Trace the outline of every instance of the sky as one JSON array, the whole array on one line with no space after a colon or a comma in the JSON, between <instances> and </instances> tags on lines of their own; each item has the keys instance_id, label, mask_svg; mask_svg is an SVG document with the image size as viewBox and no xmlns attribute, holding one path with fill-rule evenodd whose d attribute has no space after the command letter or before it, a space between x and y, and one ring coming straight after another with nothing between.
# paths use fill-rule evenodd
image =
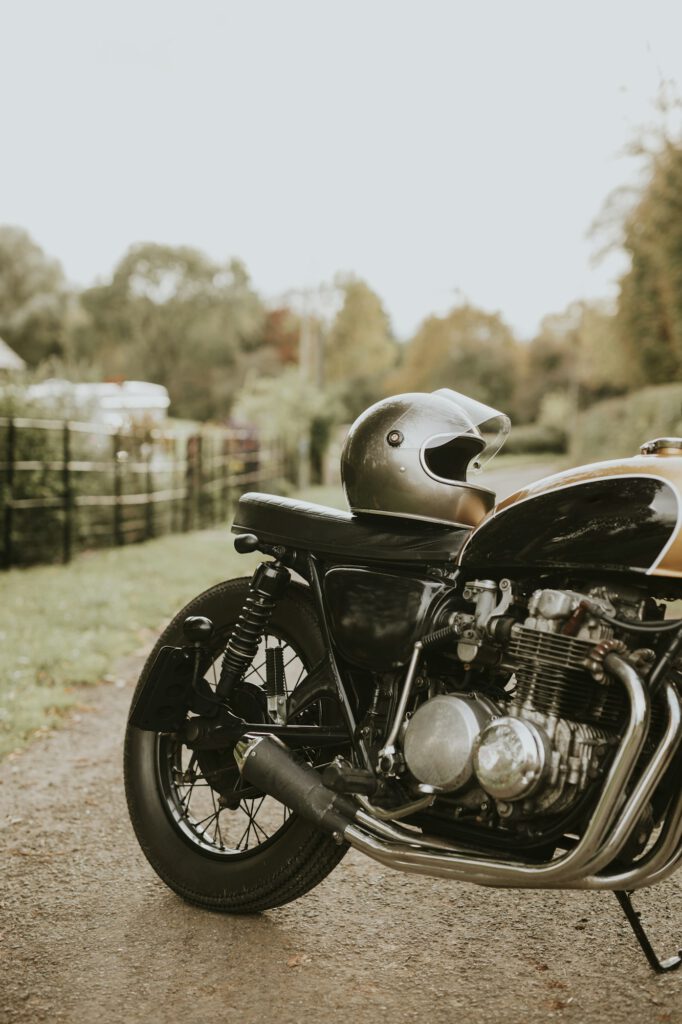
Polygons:
<instances>
[{"instance_id":1,"label":"sky","mask_svg":"<svg viewBox=\"0 0 682 1024\"><path fill-rule=\"evenodd\" d=\"M107 277L130 244L143 240L196 246L221 261L235 256L245 262L255 287L267 298L330 281L337 272L355 272L379 292L398 336L408 337L423 318L465 300L501 313L522 338L531 336L545 314L559 311L575 299L613 296L624 261L617 253L595 264L598 243L587 234L610 191L641 177L641 167L623 151L645 124L656 121L653 103L663 78L682 86L682 5L675 0L470 0L115 0L0 0L0 222L24 226L79 287Z\"/></svg>"}]
</instances>

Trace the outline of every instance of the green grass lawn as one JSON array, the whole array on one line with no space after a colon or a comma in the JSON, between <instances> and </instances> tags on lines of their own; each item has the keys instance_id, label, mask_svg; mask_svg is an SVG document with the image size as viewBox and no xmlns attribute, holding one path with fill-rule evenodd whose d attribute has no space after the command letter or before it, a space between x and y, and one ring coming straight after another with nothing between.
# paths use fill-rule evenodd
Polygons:
<instances>
[{"instance_id":1,"label":"green grass lawn","mask_svg":"<svg viewBox=\"0 0 682 1024\"><path fill-rule=\"evenodd\" d=\"M81 555L68 566L46 566L13 570L0 575L0 585L4 594L0 642L0 757L22 745L34 731L55 726L73 704L83 700L73 689L80 684L96 684L113 676L117 660L149 643L179 608L196 594L222 579L250 574L259 556L238 556L234 550L228 526L156 539L142 544Z\"/></svg>"},{"instance_id":2,"label":"green grass lawn","mask_svg":"<svg viewBox=\"0 0 682 1024\"><path fill-rule=\"evenodd\" d=\"M161 538L141 544L80 555L69 565L16 569L0 575L0 585L4 596L0 634L0 757L24 744L35 731L56 726L73 706L84 699L75 689L82 684L93 685L111 678L116 672L116 661L150 643L169 619L194 595L223 579L250 574L262 555L237 556L228 526ZM312 487L299 497L340 508L348 508L341 487Z\"/></svg>"}]
</instances>

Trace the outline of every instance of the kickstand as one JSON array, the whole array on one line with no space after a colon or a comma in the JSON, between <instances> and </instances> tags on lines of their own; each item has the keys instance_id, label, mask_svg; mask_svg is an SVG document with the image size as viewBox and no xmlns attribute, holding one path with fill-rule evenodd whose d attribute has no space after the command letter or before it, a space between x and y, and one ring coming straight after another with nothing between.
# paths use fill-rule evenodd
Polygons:
<instances>
[{"instance_id":1,"label":"kickstand","mask_svg":"<svg viewBox=\"0 0 682 1024\"><path fill-rule=\"evenodd\" d=\"M630 892L622 890L614 893L624 913L651 968L657 973L664 973L678 969L682 966L682 949L677 955L664 960L659 959L651 944L640 919L640 913L635 910L630 898Z\"/></svg>"}]
</instances>

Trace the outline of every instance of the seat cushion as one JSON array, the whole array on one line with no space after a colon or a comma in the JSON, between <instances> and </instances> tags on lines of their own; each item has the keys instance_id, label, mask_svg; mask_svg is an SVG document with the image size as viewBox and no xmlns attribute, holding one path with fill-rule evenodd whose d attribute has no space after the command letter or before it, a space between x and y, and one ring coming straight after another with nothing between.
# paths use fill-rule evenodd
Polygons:
<instances>
[{"instance_id":1,"label":"seat cushion","mask_svg":"<svg viewBox=\"0 0 682 1024\"><path fill-rule=\"evenodd\" d=\"M402 518L370 515L362 516L321 505L250 491L240 498L232 530L236 533L253 533L265 542L361 562L417 562L421 563L454 561L470 532L466 529Z\"/></svg>"}]
</instances>

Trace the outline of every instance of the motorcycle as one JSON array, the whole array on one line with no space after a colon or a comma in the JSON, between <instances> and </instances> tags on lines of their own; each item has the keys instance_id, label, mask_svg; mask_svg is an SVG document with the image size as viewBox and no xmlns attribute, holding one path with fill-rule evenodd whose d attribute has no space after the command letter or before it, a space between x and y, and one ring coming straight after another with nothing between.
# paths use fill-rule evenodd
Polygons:
<instances>
[{"instance_id":1,"label":"motorcycle","mask_svg":"<svg viewBox=\"0 0 682 1024\"><path fill-rule=\"evenodd\" d=\"M498 503L472 473L503 444L510 423L502 413L445 388L435 393L396 396L373 405L352 425L341 459L349 512L255 492L241 496L232 528L237 552L267 555L252 576L223 582L196 597L170 622L147 661L133 699L125 745L125 783L131 819L142 849L157 874L186 900L233 914L263 911L300 897L324 879L350 847L390 868L487 886L613 890L650 964L658 972L680 968L682 953L661 961L652 947L629 894L671 876L682 859L681 743L682 621L668 614L682 595L682 438L648 440L636 456L568 470L537 481Z\"/></svg>"}]
</instances>

